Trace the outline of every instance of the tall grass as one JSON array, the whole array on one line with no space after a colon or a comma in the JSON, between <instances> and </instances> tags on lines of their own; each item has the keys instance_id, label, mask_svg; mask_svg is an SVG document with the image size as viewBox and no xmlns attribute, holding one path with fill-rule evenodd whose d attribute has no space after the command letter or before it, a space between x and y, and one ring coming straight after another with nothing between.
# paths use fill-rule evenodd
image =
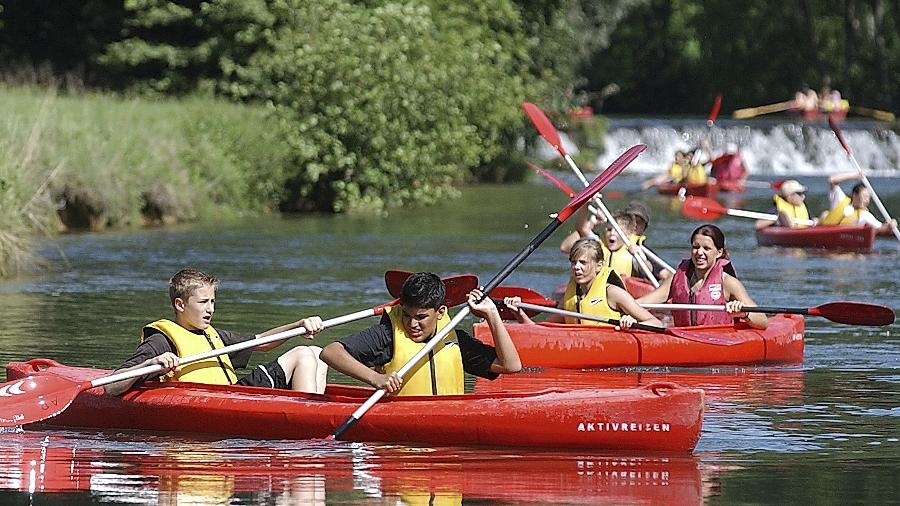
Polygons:
<instances>
[{"instance_id":1,"label":"tall grass","mask_svg":"<svg viewBox=\"0 0 900 506\"><path fill-rule=\"evenodd\" d=\"M282 192L287 150L275 128L267 128L267 114L263 107L244 106L206 98L160 101L95 94L57 95L51 90L28 87L0 87L0 110L4 110L0 131L0 276L10 276L30 262L30 245L36 235L57 230L91 229L194 220L201 216L226 213L265 212L276 207Z\"/></svg>"}]
</instances>

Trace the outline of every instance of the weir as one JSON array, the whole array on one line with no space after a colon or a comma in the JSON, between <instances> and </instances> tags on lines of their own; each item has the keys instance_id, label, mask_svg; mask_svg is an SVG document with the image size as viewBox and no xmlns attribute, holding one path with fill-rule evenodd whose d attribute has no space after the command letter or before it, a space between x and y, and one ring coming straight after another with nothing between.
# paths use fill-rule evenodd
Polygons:
<instances>
[{"instance_id":1,"label":"weir","mask_svg":"<svg viewBox=\"0 0 900 506\"><path fill-rule=\"evenodd\" d=\"M611 119L609 130L605 138L605 153L598 158L597 166L604 167L625 148L636 143L645 143L649 149L627 169L632 173L657 173L665 169L672 161L676 150L696 147L701 140L709 138L715 156L725 152L730 143L739 148L751 175L770 176L824 175L854 170L853 166L826 122L813 123L760 120L753 121L719 120L711 130L703 119ZM867 120L849 120L839 124L857 160L870 176L889 177L900 177L900 136L885 123ZM577 147L565 138L564 143L571 154L577 152Z\"/></svg>"}]
</instances>

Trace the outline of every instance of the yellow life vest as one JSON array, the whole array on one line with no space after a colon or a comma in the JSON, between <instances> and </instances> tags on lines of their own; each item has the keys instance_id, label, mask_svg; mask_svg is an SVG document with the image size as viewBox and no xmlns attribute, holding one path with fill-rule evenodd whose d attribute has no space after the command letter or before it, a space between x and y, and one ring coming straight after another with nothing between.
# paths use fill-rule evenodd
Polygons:
<instances>
[{"instance_id":1,"label":"yellow life vest","mask_svg":"<svg viewBox=\"0 0 900 506\"><path fill-rule=\"evenodd\" d=\"M577 294L577 286L573 279L569 280L562 302L563 309L605 318L616 319L620 318L621 314L611 309L607 301L607 284L611 275L615 271L604 265L594 280L587 294L579 298ZM606 324L590 320L582 320L565 316L565 323L597 326Z\"/></svg>"},{"instance_id":2,"label":"yellow life vest","mask_svg":"<svg viewBox=\"0 0 900 506\"><path fill-rule=\"evenodd\" d=\"M679 182L683 179L684 175L684 171L682 165L676 163L672 163L669 168L669 175L671 179L675 182Z\"/></svg>"},{"instance_id":3,"label":"yellow life vest","mask_svg":"<svg viewBox=\"0 0 900 506\"><path fill-rule=\"evenodd\" d=\"M809 220L809 216L807 208L805 204L793 205L783 198L777 195L776 194L773 198L776 208L779 213L783 212L794 220L791 228L803 228L808 226L808 225L796 223L796 220Z\"/></svg>"},{"instance_id":4,"label":"yellow life vest","mask_svg":"<svg viewBox=\"0 0 900 506\"><path fill-rule=\"evenodd\" d=\"M397 395L452 395L464 393L464 372L462 358L455 331L453 331L426 356L404 378L403 385ZM417 353L424 347L426 343L418 343L409 338L402 324L403 312L399 306L386 308L392 325L393 335L393 355L391 361L380 368L381 372L388 374L399 370ZM444 328L451 320L446 312L437 323L437 332Z\"/></svg>"},{"instance_id":5,"label":"yellow life vest","mask_svg":"<svg viewBox=\"0 0 900 506\"><path fill-rule=\"evenodd\" d=\"M143 340L157 331L162 332L176 348L176 354L180 357L185 357L221 348L225 346L215 329L210 325L204 332L205 339L170 320L160 319L145 326L142 331ZM183 366L180 371L173 371L161 377L161 381L185 381L208 384L234 384L237 380L235 370L227 354L223 354Z\"/></svg>"},{"instance_id":6,"label":"yellow life vest","mask_svg":"<svg viewBox=\"0 0 900 506\"><path fill-rule=\"evenodd\" d=\"M601 247L605 261L605 264L618 274L631 277L633 269L633 256L624 245L612 253L601 241Z\"/></svg>"},{"instance_id":7,"label":"yellow life vest","mask_svg":"<svg viewBox=\"0 0 900 506\"><path fill-rule=\"evenodd\" d=\"M707 181L707 177L704 166L700 164L696 164L689 167L684 183L688 185L696 185L705 184Z\"/></svg>"},{"instance_id":8,"label":"yellow life vest","mask_svg":"<svg viewBox=\"0 0 900 506\"><path fill-rule=\"evenodd\" d=\"M825 225L849 225L858 223L861 216L862 210L854 208L851 214L845 214L846 208L851 205L852 198L848 196L839 202L836 206L829 210L825 217L821 220L820 224Z\"/></svg>"}]
</instances>

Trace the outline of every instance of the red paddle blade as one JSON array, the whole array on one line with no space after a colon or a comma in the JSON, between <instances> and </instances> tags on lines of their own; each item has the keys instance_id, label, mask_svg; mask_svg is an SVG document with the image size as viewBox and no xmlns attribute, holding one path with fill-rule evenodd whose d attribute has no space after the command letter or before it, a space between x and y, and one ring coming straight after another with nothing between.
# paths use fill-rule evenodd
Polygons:
<instances>
[{"instance_id":1,"label":"red paddle blade","mask_svg":"<svg viewBox=\"0 0 900 506\"><path fill-rule=\"evenodd\" d=\"M833 114L829 114L828 119L829 125L844 149L848 154L848 155L852 153L850 148L845 139L834 118Z\"/></svg>"},{"instance_id":2,"label":"red paddle blade","mask_svg":"<svg viewBox=\"0 0 900 506\"><path fill-rule=\"evenodd\" d=\"M712 107L708 116L707 121L708 126L713 126L714 123L719 113L721 105L722 99L722 95L718 94L715 99Z\"/></svg>"},{"instance_id":3,"label":"red paddle blade","mask_svg":"<svg viewBox=\"0 0 900 506\"><path fill-rule=\"evenodd\" d=\"M531 169L544 177L549 180L557 186L561 190L565 193L571 198L575 196L576 192L568 185L564 182L554 176L547 171L536 165L530 162L526 162Z\"/></svg>"},{"instance_id":4,"label":"red paddle blade","mask_svg":"<svg viewBox=\"0 0 900 506\"><path fill-rule=\"evenodd\" d=\"M576 211L589 200L619 174L642 152L648 147L642 144L638 144L628 149L611 164L586 187L579 193L573 197L569 204L557 213L557 218L560 223L564 222Z\"/></svg>"},{"instance_id":5,"label":"red paddle blade","mask_svg":"<svg viewBox=\"0 0 900 506\"><path fill-rule=\"evenodd\" d=\"M885 326L892 325L895 320L895 314L892 308L880 305L856 302L840 301L827 303L809 309L808 315L820 316L838 323L867 326Z\"/></svg>"},{"instance_id":6,"label":"red paddle blade","mask_svg":"<svg viewBox=\"0 0 900 506\"><path fill-rule=\"evenodd\" d=\"M780 180L773 181L771 184L771 188L775 190L780 190L785 180L779 179Z\"/></svg>"},{"instance_id":7,"label":"red paddle blade","mask_svg":"<svg viewBox=\"0 0 900 506\"><path fill-rule=\"evenodd\" d=\"M500 285L490 292L490 296L501 300L507 297L518 297L525 303L547 307L556 307L557 303L555 300L547 298L538 292L529 288L514 286L506 286ZM502 320L512 320L516 319L515 314L505 306L498 306ZM530 317L538 314L538 311L526 309L525 312Z\"/></svg>"},{"instance_id":8,"label":"red paddle blade","mask_svg":"<svg viewBox=\"0 0 900 506\"><path fill-rule=\"evenodd\" d=\"M478 287L478 280L477 276L470 274L465 274L461 275L455 275L441 278L445 285L446 291L445 304L449 307L457 306L466 302L468 293ZM408 271L394 270L390 270L385 272L385 283L391 296L395 297L399 297L401 293L403 284L413 273Z\"/></svg>"},{"instance_id":9,"label":"red paddle blade","mask_svg":"<svg viewBox=\"0 0 900 506\"><path fill-rule=\"evenodd\" d=\"M68 379L52 375L36 375L5 383L0 389L0 427L11 427L39 422L55 416L67 408L79 393L92 387L90 382L77 383Z\"/></svg>"},{"instance_id":10,"label":"red paddle blade","mask_svg":"<svg viewBox=\"0 0 900 506\"><path fill-rule=\"evenodd\" d=\"M690 218L700 220L714 220L718 218L723 214L727 213L727 209L723 207L716 200L705 197L688 196L683 203L682 210L683 215Z\"/></svg>"},{"instance_id":11,"label":"red paddle blade","mask_svg":"<svg viewBox=\"0 0 900 506\"><path fill-rule=\"evenodd\" d=\"M563 146L557 130L539 107L532 103L526 102L522 106L529 118L540 134L561 156L566 157L566 152Z\"/></svg>"}]
</instances>

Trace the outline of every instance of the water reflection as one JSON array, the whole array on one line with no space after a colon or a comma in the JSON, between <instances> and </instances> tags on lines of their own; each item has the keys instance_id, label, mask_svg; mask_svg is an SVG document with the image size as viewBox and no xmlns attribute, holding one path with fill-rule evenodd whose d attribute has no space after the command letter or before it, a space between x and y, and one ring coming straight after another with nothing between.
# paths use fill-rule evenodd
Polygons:
<instances>
[{"instance_id":1,"label":"water reflection","mask_svg":"<svg viewBox=\"0 0 900 506\"><path fill-rule=\"evenodd\" d=\"M0 466L1 499L26 495L36 500L54 492L83 492L99 502L150 504L253 504L262 502L278 504L377 503L401 501L405 504L454 504L478 500L520 502L592 503L598 502L658 504L702 504L704 495L718 491L719 466L703 466L695 456L583 454L561 452L513 453L506 450L413 447L349 443L331 444L309 441L194 440L134 433L25 432L0 439L0 451L7 457Z\"/></svg>"}]
</instances>

